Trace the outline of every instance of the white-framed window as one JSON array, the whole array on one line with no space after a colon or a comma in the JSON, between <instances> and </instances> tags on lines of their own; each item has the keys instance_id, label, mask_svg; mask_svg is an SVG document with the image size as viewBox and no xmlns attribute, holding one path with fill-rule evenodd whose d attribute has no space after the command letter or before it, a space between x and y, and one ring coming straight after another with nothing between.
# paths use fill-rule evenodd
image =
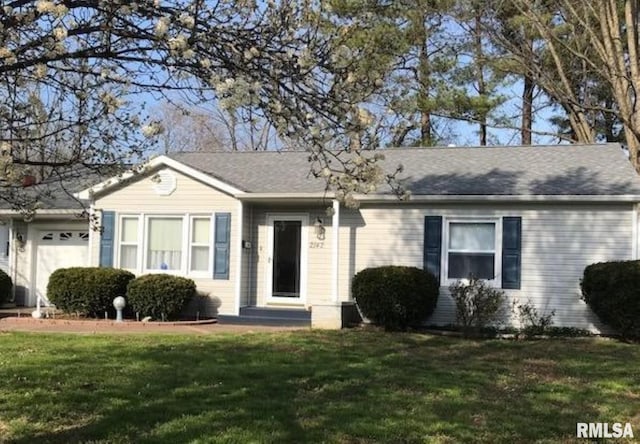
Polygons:
<instances>
[{"instance_id":1,"label":"white-framed window","mask_svg":"<svg viewBox=\"0 0 640 444\"><path fill-rule=\"evenodd\" d=\"M154 216L146 217L145 254L145 269L152 271L179 271L183 269L184 245L184 217L180 216Z\"/></svg>"},{"instance_id":2,"label":"white-framed window","mask_svg":"<svg viewBox=\"0 0 640 444\"><path fill-rule=\"evenodd\" d=\"M196 216L191 218L190 225L190 239L189 248L190 252L189 261L189 271L194 273L203 272L208 272L211 270L212 258L212 251L211 244L212 232L211 217Z\"/></svg>"},{"instance_id":3,"label":"white-framed window","mask_svg":"<svg viewBox=\"0 0 640 444\"><path fill-rule=\"evenodd\" d=\"M474 277L496 282L501 266L501 219L493 218L463 219L446 219L445 232L445 241L443 246L444 280L449 283Z\"/></svg>"},{"instance_id":4,"label":"white-framed window","mask_svg":"<svg viewBox=\"0 0 640 444\"><path fill-rule=\"evenodd\" d=\"M153 273L162 272L191 275L199 277L212 276L213 253L212 242L213 224L211 215L169 214L124 214L119 216L117 240L117 262L116 266L140 273Z\"/></svg>"},{"instance_id":5,"label":"white-framed window","mask_svg":"<svg viewBox=\"0 0 640 444\"><path fill-rule=\"evenodd\" d=\"M124 269L133 270L137 270L139 266L139 258L140 224L140 220L139 216L129 215L124 215L120 217L119 230L119 266Z\"/></svg>"}]
</instances>

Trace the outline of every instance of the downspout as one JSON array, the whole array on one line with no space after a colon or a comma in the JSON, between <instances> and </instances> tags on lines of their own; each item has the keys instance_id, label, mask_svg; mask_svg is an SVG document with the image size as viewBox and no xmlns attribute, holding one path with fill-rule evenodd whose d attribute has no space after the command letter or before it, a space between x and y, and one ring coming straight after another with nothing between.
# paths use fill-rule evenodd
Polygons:
<instances>
[{"instance_id":1,"label":"downspout","mask_svg":"<svg viewBox=\"0 0 640 444\"><path fill-rule=\"evenodd\" d=\"M247 293L247 297L246 304L250 305L253 297L254 285L254 280L253 276L254 268L255 248L257 248L257 237L254 237L254 219L254 208L250 206L249 217L249 236L248 241L250 242L251 246L248 252L248 268L247 272L248 280ZM256 296L256 301L253 305L257 305L257 294Z\"/></svg>"},{"instance_id":2,"label":"downspout","mask_svg":"<svg viewBox=\"0 0 640 444\"><path fill-rule=\"evenodd\" d=\"M17 272L17 254L13 251L16 244L14 241L14 219L10 217L9 222L9 228L8 239L9 245L8 252L9 256L8 259L8 263L10 268L9 273L13 284L11 292L11 302L15 303L16 288Z\"/></svg>"},{"instance_id":3,"label":"downspout","mask_svg":"<svg viewBox=\"0 0 640 444\"><path fill-rule=\"evenodd\" d=\"M89 230L88 233L89 237L88 242L88 248L89 252L88 257L88 262L87 266L93 266L94 260L93 261L94 255L94 246L95 240L94 238L95 232L92 226L92 220L95 213L95 200L91 199L89 207L89 215L88 226Z\"/></svg>"},{"instance_id":4,"label":"downspout","mask_svg":"<svg viewBox=\"0 0 640 444\"><path fill-rule=\"evenodd\" d=\"M242 281L242 268L243 250L242 246L243 232L243 201L238 200L237 232L236 259L236 273L235 286L236 284L235 293L235 312L238 317L240 315L241 299L242 293L241 289Z\"/></svg>"},{"instance_id":5,"label":"downspout","mask_svg":"<svg viewBox=\"0 0 640 444\"><path fill-rule=\"evenodd\" d=\"M332 236L332 299L335 303L339 303L339 238L340 216L340 202L337 200L333 200Z\"/></svg>"},{"instance_id":6,"label":"downspout","mask_svg":"<svg viewBox=\"0 0 640 444\"><path fill-rule=\"evenodd\" d=\"M639 216L640 210L640 204L634 204L632 214L632 260L635 260L639 259L640 249L640 220Z\"/></svg>"},{"instance_id":7,"label":"downspout","mask_svg":"<svg viewBox=\"0 0 640 444\"><path fill-rule=\"evenodd\" d=\"M32 243L35 238L35 233L33 233L28 224L25 228L27 235L28 239L32 237L34 238L30 240L29 249L30 264L31 269L30 274L32 282L30 282L29 288L30 296L33 291L36 295L36 310L31 313L32 317L38 319L43 317L43 314L41 310L42 306L42 299L41 295L37 291L35 286L34 275L33 271L35 266L37 266L36 257L37 247Z\"/></svg>"}]
</instances>

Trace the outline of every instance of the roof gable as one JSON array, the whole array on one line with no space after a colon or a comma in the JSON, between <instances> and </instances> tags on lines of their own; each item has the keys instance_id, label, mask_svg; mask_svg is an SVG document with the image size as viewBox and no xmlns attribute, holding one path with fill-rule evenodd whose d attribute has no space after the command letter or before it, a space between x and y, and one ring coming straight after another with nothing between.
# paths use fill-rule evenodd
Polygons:
<instances>
[{"instance_id":1,"label":"roof gable","mask_svg":"<svg viewBox=\"0 0 640 444\"><path fill-rule=\"evenodd\" d=\"M120 175L112 177L77 193L78 198L87 200L98 194L108 193L117 187L124 186L130 181L140 177L145 177L163 166L169 167L233 196L241 194L241 190L208 174L202 172L184 163L175 160L166 156L158 156L137 169L131 170Z\"/></svg>"}]
</instances>

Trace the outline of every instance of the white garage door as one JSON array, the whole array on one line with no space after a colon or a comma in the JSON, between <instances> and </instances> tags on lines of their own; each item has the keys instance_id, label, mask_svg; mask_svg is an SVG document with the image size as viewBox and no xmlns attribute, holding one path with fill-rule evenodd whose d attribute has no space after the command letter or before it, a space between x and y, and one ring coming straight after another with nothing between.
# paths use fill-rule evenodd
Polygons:
<instances>
[{"instance_id":1,"label":"white garage door","mask_svg":"<svg viewBox=\"0 0 640 444\"><path fill-rule=\"evenodd\" d=\"M78 266L88 266L88 245L89 233L86 231L72 231L60 230L58 231L48 231L40 232L37 241L35 265L36 263L35 276L35 294L30 304L35 306L36 300L35 296L41 296L44 304L48 304L46 297L46 289L50 275L57 269Z\"/></svg>"}]
</instances>

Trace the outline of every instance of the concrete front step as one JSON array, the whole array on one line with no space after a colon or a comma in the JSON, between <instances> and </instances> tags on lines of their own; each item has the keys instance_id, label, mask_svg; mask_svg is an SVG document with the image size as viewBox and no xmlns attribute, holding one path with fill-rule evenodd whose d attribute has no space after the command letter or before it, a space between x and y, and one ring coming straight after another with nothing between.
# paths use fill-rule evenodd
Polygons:
<instances>
[{"instance_id":1,"label":"concrete front step","mask_svg":"<svg viewBox=\"0 0 640 444\"><path fill-rule=\"evenodd\" d=\"M311 312L304 309L269 307L241 307L239 316L223 315L218 315L218 321L222 324L257 325L286 326L311 326Z\"/></svg>"},{"instance_id":2,"label":"concrete front step","mask_svg":"<svg viewBox=\"0 0 640 444\"><path fill-rule=\"evenodd\" d=\"M245 325L268 326L291 327L311 327L311 320L301 320L277 318L269 317L270 318L258 317L232 316L227 315L219 315L217 319L219 324L224 325Z\"/></svg>"}]
</instances>

